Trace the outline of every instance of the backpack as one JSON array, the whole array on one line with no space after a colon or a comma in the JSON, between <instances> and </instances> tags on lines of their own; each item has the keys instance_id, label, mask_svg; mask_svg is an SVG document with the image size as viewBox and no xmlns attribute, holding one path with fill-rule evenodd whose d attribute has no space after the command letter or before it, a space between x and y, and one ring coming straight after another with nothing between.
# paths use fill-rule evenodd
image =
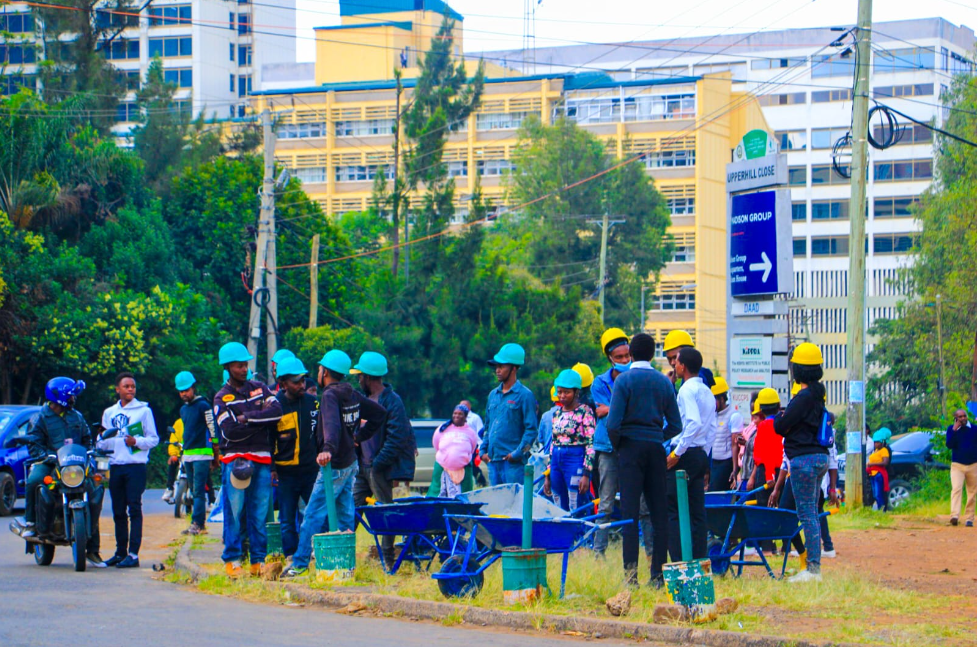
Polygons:
<instances>
[{"instance_id":1,"label":"backpack","mask_svg":"<svg viewBox=\"0 0 978 647\"><path fill-rule=\"evenodd\" d=\"M832 446L835 444L834 431L831 421L830 415L827 410L823 410L822 421L817 434L817 442L822 446L827 448Z\"/></svg>"}]
</instances>

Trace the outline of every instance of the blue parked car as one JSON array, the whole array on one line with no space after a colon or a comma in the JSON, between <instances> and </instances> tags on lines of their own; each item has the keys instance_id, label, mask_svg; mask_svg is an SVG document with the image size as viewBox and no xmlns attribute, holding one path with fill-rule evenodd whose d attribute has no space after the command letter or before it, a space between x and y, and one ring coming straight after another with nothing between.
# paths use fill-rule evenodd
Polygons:
<instances>
[{"instance_id":1,"label":"blue parked car","mask_svg":"<svg viewBox=\"0 0 978 647\"><path fill-rule=\"evenodd\" d=\"M26 447L13 447L13 439L26 435L31 417L41 410L41 406L0 405L0 516L11 515L17 499L25 497L25 463L30 456Z\"/></svg>"}]
</instances>

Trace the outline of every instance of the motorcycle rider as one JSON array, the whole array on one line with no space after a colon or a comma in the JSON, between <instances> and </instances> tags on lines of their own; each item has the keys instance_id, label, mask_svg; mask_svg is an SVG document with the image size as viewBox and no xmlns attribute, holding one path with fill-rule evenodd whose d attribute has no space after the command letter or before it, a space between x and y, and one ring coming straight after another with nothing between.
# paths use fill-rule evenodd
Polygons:
<instances>
[{"instance_id":1,"label":"motorcycle rider","mask_svg":"<svg viewBox=\"0 0 978 647\"><path fill-rule=\"evenodd\" d=\"M44 479L54 471L54 466L43 462L51 454L55 453L67 444L77 443L89 450L93 448L93 438L89 427L81 414L74 409L76 398L85 388L85 383L66 377L55 377L48 381L45 388L46 405L32 417L27 435L27 446L32 459L36 460L26 481L26 493L25 514L22 525L25 529L20 535L25 538L36 536L36 509L37 490L42 486ZM100 556L99 521L101 505L92 510L92 533L88 540L86 551L87 560L92 566L100 568L107 567Z\"/></svg>"}]
</instances>

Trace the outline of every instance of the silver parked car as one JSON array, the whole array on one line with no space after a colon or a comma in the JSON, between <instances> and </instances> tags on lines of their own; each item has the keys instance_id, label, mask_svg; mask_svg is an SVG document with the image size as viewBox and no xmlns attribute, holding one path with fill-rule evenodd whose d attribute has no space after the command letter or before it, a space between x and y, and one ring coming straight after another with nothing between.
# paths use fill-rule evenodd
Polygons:
<instances>
[{"instance_id":1,"label":"silver parked car","mask_svg":"<svg viewBox=\"0 0 978 647\"><path fill-rule=\"evenodd\" d=\"M435 452L432 441L434 432L449 420L443 419L411 419L411 425L415 436L417 451L415 477L411 484L412 490L420 490L422 494L426 492L431 483L435 462Z\"/></svg>"}]
</instances>

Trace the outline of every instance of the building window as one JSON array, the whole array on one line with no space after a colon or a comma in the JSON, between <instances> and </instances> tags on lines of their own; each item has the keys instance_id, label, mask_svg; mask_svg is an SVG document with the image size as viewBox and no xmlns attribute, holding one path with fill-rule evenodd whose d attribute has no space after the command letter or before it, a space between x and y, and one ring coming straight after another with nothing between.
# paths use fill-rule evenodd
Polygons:
<instances>
[{"instance_id":1,"label":"building window","mask_svg":"<svg viewBox=\"0 0 978 647\"><path fill-rule=\"evenodd\" d=\"M117 39L107 43L102 43L101 50L106 58L110 60L126 60L139 59L140 55L140 43L138 39Z\"/></svg>"},{"instance_id":2,"label":"building window","mask_svg":"<svg viewBox=\"0 0 978 647\"><path fill-rule=\"evenodd\" d=\"M4 45L0 44L0 65L7 64L15 65L36 63L36 51L33 44L15 45Z\"/></svg>"},{"instance_id":3,"label":"building window","mask_svg":"<svg viewBox=\"0 0 978 647\"><path fill-rule=\"evenodd\" d=\"M649 153L644 156L645 164L646 168L660 168L691 167L695 165L695 150L689 149L690 150L662 151L655 153Z\"/></svg>"},{"instance_id":4,"label":"building window","mask_svg":"<svg viewBox=\"0 0 978 647\"><path fill-rule=\"evenodd\" d=\"M245 46L238 46L238 65L243 66L252 66L252 59L253 47L249 45Z\"/></svg>"},{"instance_id":5,"label":"building window","mask_svg":"<svg viewBox=\"0 0 978 647\"><path fill-rule=\"evenodd\" d=\"M148 41L150 58L159 57L169 57L192 56L192 37L176 37L174 38L152 38Z\"/></svg>"},{"instance_id":6,"label":"building window","mask_svg":"<svg viewBox=\"0 0 978 647\"><path fill-rule=\"evenodd\" d=\"M874 162L874 181L879 182L926 180L933 178L932 160L923 160L919 161L906 160L902 161Z\"/></svg>"},{"instance_id":7,"label":"building window","mask_svg":"<svg viewBox=\"0 0 978 647\"><path fill-rule=\"evenodd\" d=\"M36 77L32 75L26 75L12 74L10 75L0 75L0 93L5 96L16 94L23 88L32 90L36 90Z\"/></svg>"},{"instance_id":8,"label":"building window","mask_svg":"<svg viewBox=\"0 0 978 647\"><path fill-rule=\"evenodd\" d=\"M308 123L290 124L286 123L278 126L277 133L278 138L285 139L319 138L326 137L327 132L325 123L314 123Z\"/></svg>"},{"instance_id":9,"label":"building window","mask_svg":"<svg viewBox=\"0 0 978 647\"><path fill-rule=\"evenodd\" d=\"M853 77L854 71L855 56L851 55L844 59L841 54L826 55L814 56L812 62L812 78L823 77L840 76Z\"/></svg>"},{"instance_id":10,"label":"building window","mask_svg":"<svg viewBox=\"0 0 978 647\"><path fill-rule=\"evenodd\" d=\"M807 252L807 239L804 237L797 237L793 239L793 256L806 256Z\"/></svg>"},{"instance_id":11,"label":"building window","mask_svg":"<svg viewBox=\"0 0 978 647\"><path fill-rule=\"evenodd\" d=\"M238 96L241 97L249 95L252 91L252 77L249 75L240 75L238 78Z\"/></svg>"},{"instance_id":12,"label":"building window","mask_svg":"<svg viewBox=\"0 0 978 647\"><path fill-rule=\"evenodd\" d=\"M932 96L934 93L934 84L930 83L928 84L915 84L888 86L881 86L873 89L873 93L874 97L891 98L895 98L913 96Z\"/></svg>"},{"instance_id":13,"label":"building window","mask_svg":"<svg viewBox=\"0 0 978 647\"><path fill-rule=\"evenodd\" d=\"M812 220L849 219L849 204L847 200L835 200L831 201L812 201Z\"/></svg>"},{"instance_id":14,"label":"building window","mask_svg":"<svg viewBox=\"0 0 978 647\"><path fill-rule=\"evenodd\" d=\"M952 75L965 74L975 74L975 63L964 57L952 51L950 54L951 69L950 71Z\"/></svg>"},{"instance_id":15,"label":"building window","mask_svg":"<svg viewBox=\"0 0 978 647\"><path fill-rule=\"evenodd\" d=\"M386 166L381 167L377 166L350 165L352 166L341 166L337 167L335 173L337 182L358 181L369 181L374 179L378 172L378 168L383 168L382 174L389 180L394 180L394 170L392 166Z\"/></svg>"},{"instance_id":16,"label":"building window","mask_svg":"<svg viewBox=\"0 0 978 647\"><path fill-rule=\"evenodd\" d=\"M807 202L793 202L791 208L792 221L807 221Z\"/></svg>"},{"instance_id":17,"label":"building window","mask_svg":"<svg viewBox=\"0 0 978 647\"><path fill-rule=\"evenodd\" d=\"M303 184L314 183L325 183L327 180L325 167L311 167L307 168L298 168L293 170L294 176L300 180Z\"/></svg>"},{"instance_id":18,"label":"building window","mask_svg":"<svg viewBox=\"0 0 978 647\"><path fill-rule=\"evenodd\" d=\"M386 135L392 134L395 124L395 119L376 119L374 120L367 120L345 121L335 123L335 132L336 136L363 136Z\"/></svg>"},{"instance_id":19,"label":"building window","mask_svg":"<svg viewBox=\"0 0 978 647\"><path fill-rule=\"evenodd\" d=\"M0 14L0 31L15 33L30 33L34 32L34 19L32 13L11 13L7 14Z\"/></svg>"},{"instance_id":20,"label":"building window","mask_svg":"<svg viewBox=\"0 0 978 647\"><path fill-rule=\"evenodd\" d=\"M134 102L120 102L117 106L116 122L134 122L138 120L139 116L139 112L138 105Z\"/></svg>"},{"instance_id":21,"label":"building window","mask_svg":"<svg viewBox=\"0 0 978 647\"><path fill-rule=\"evenodd\" d=\"M890 197L880 198L878 197L874 199L874 218L911 217L913 216L912 210L919 200L915 197Z\"/></svg>"},{"instance_id":22,"label":"building window","mask_svg":"<svg viewBox=\"0 0 978 647\"><path fill-rule=\"evenodd\" d=\"M811 138L812 149L829 149L833 147L838 140L846 136L848 128L844 127L837 127L835 128L828 128L812 129Z\"/></svg>"},{"instance_id":23,"label":"building window","mask_svg":"<svg viewBox=\"0 0 978 647\"><path fill-rule=\"evenodd\" d=\"M452 161L447 163L447 170L449 177L464 177L468 175L468 162L463 160L461 161Z\"/></svg>"},{"instance_id":24,"label":"building window","mask_svg":"<svg viewBox=\"0 0 978 647\"><path fill-rule=\"evenodd\" d=\"M807 166L800 166L798 167L789 167L788 172L788 182L789 186L805 186L807 183Z\"/></svg>"},{"instance_id":25,"label":"building window","mask_svg":"<svg viewBox=\"0 0 978 647\"><path fill-rule=\"evenodd\" d=\"M695 261L695 248L693 244L676 244L673 249L673 255L670 262L675 263L690 263Z\"/></svg>"},{"instance_id":26,"label":"building window","mask_svg":"<svg viewBox=\"0 0 978 647\"><path fill-rule=\"evenodd\" d=\"M762 106L775 106L801 104L806 103L806 92L797 92L799 93L771 94L761 95L757 97L758 103Z\"/></svg>"},{"instance_id":27,"label":"building window","mask_svg":"<svg viewBox=\"0 0 978 647\"><path fill-rule=\"evenodd\" d=\"M812 92L812 103L818 103L844 101L850 101L852 98L852 89L835 89L837 90L816 91Z\"/></svg>"},{"instance_id":28,"label":"building window","mask_svg":"<svg viewBox=\"0 0 978 647\"><path fill-rule=\"evenodd\" d=\"M732 73L733 82L743 81L747 71L747 64L743 61L729 62L694 65L693 70L693 75L697 76L728 71Z\"/></svg>"},{"instance_id":29,"label":"building window","mask_svg":"<svg viewBox=\"0 0 978 647\"><path fill-rule=\"evenodd\" d=\"M850 179L839 175L831 165L812 165L812 185L819 185L850 184Z\"/></svg>"},{"instance_id":30,"label":"building window","mask_svg":"<svg viewBox=\"0 0 978 647\"><path fill-rule=\"evenodd\" d=\"M164 81L167 83L172 83L181 88L189 88L193 86L192 75L192 70L188 68L184 69L168 69L164 70Z\"/></svg>"},{"instance_id":31,"label":"building window","mask_svg":"<svg viewBox=\"0 0 978 647\"><path fill-rule=\"evenodd\" d=\"M695 198L689 197L691 198L671 198L667 199L667 204L671 215L691 215L695 214Z\"/></svg>"},{"instance_id":32,"label":"building window","mask_svg":"<svg viewBox=\"0 0 978 647\"><path fill-rule=\"evenodd\" d=\"M235 75L230 73L229 78L229 92L234 92L235 90Z\"/></svg>"},{"instance_id":33,"label":"building window","mask_svg":"<svg viewBox=\"0 0 978 647\"><path fill-rule=\"evenodd\" d=\"M897 125L898 131L898 138L893 145L898 145L932 143L933 138L933 134L931 130L925 126L908 123L902 123ZM881 142L890 134L890 130L889 126L873 125L873 136L876 141Z\"/></svg>"},{"instance_id":34,"label":"building window","mask_svg":"<svg viewBox=\"0 0 978 647\"><path fill-rule=\"evenodd\" d=\"M476 129L479 131L509 129L519 129L525 119L530 113L526 112L514 112L512 113L478 113L476 116Z\"/></svg>"},{"instance_id":35,"label":"building window","mask_svg":"<svg viewBox=\"0 0 978 647\"><path fill-rule=\"evenodd\" d=\"M192 21L192 14L191 5L187 5L151 6L147 9L150 27L181 25L190 25Z\"/></svg>"},{"instance_id":36,"label":"building window","mask_svg":"<svg viewBox=\"0 0 978 647\"><path fill-rule=\"evenodd\" d=\"M236 26L239 35L246 35L251 33L251 16L248 14L238 14Z\"/></svg>"},{"instance_id":37,"label":"building window","mask_svg":"<svg viewBox=\"0 0 978 647\"><path fill-rule=\"evenodd\" d=\"M900 49L876 51L874 58L874 73L892 73L918 69L935 69L935 52L933 48L912 47Z\"/></svg>"},{"instance_id":38,"label":"building window","mask_svg":"<svg viewBox=\"0 0 978 647\"><path fill-rule=\"evenodd\" d=\"M233 62L235 59L235 44L233 43L229 43L229 60Z\"/></svg>"},{"instance_id":39,"label":"building window","mask_svg":"<svg viewBox=\"0 0 978 647\"><path fill-rule=\"evenodd\" d=\"M849 239L845 236L834 236L832 237L812 237L811 242L811 256L848 256L849 252Z\"/></svg>"},{"instance_id":40,"label":"building window","mask_svg":"<svg viewBox=\"0 0 978 647\"><path fill-rule=\"evenodd\" d=\"M140 73L137 69L136 71L126 71L126 87L127 91L135 91L140 89L141 83L141 77Z\"/></svg>"},{"instance_id":41,"label":"building window","mask_svg":"<svg viewBox=\"0 0 978 647\"><path fill-rule=\"evenodd\" d=\"M775 138L778 142L780 151L805 150L807 147L807 141L808 139L806 130L790 130L786 131L775 131Z\"/></svg>"},{"instance_id":42,"label":"building window","mask_svg":"<svg viewBox=\"0 0 978 647\"><path fill-rule=\"evenodd\" d=\"M915 245L915 236L906 234L874 234L873 241L873 250L874 254L905 254L911 252Z\"/></svg>"},{"instance_id":43,"label":"building window","mask_svg":"<svg viewBox=\"0 0 978 647\"><path fill-rule=\"evenodd\" d=\"M480 176L501 176L509 173L515 170L515 165L508 160L500 159L495 160L479 160L477 163L477 170Z\"/></svg>"},{"instance_id":44,"label":"building window","mask_svg":"<svg viewBox=\"0 0 978 647\"><path fill-rule=\"evenodd\" d=\"M656 310L668 311L677 310L695 310L695 289L683 284L675 282L670 283L665 282L660 284L659 289L652 299L651 309Z\"/></svg>"},{"instance_id":45,"label":"building window","mask_svg":"<svg viewBox=\"0 0 978 647\"><path fill-rule=\"evenodd\" d=\"M695 93L668 95L645 95L625 98L624 116L622 113L622 101L618 98L597 98L593 97L581 98L569 97L563 107L564 115L580 124L601 123L623 121L639 121L694 118L696 113Z\"/></svg>"},{"instance_id":46,"label":"building window","mask_svg":"<svg viewBox=\"0 0 978 647\"><path fill-rule=\"evenodd\" d=\"M807 59L803 58L773 58L769 59L756 59L751 61L751 70L777 69L803 66L807 64Z\"/></svg>"}]
</instances>

